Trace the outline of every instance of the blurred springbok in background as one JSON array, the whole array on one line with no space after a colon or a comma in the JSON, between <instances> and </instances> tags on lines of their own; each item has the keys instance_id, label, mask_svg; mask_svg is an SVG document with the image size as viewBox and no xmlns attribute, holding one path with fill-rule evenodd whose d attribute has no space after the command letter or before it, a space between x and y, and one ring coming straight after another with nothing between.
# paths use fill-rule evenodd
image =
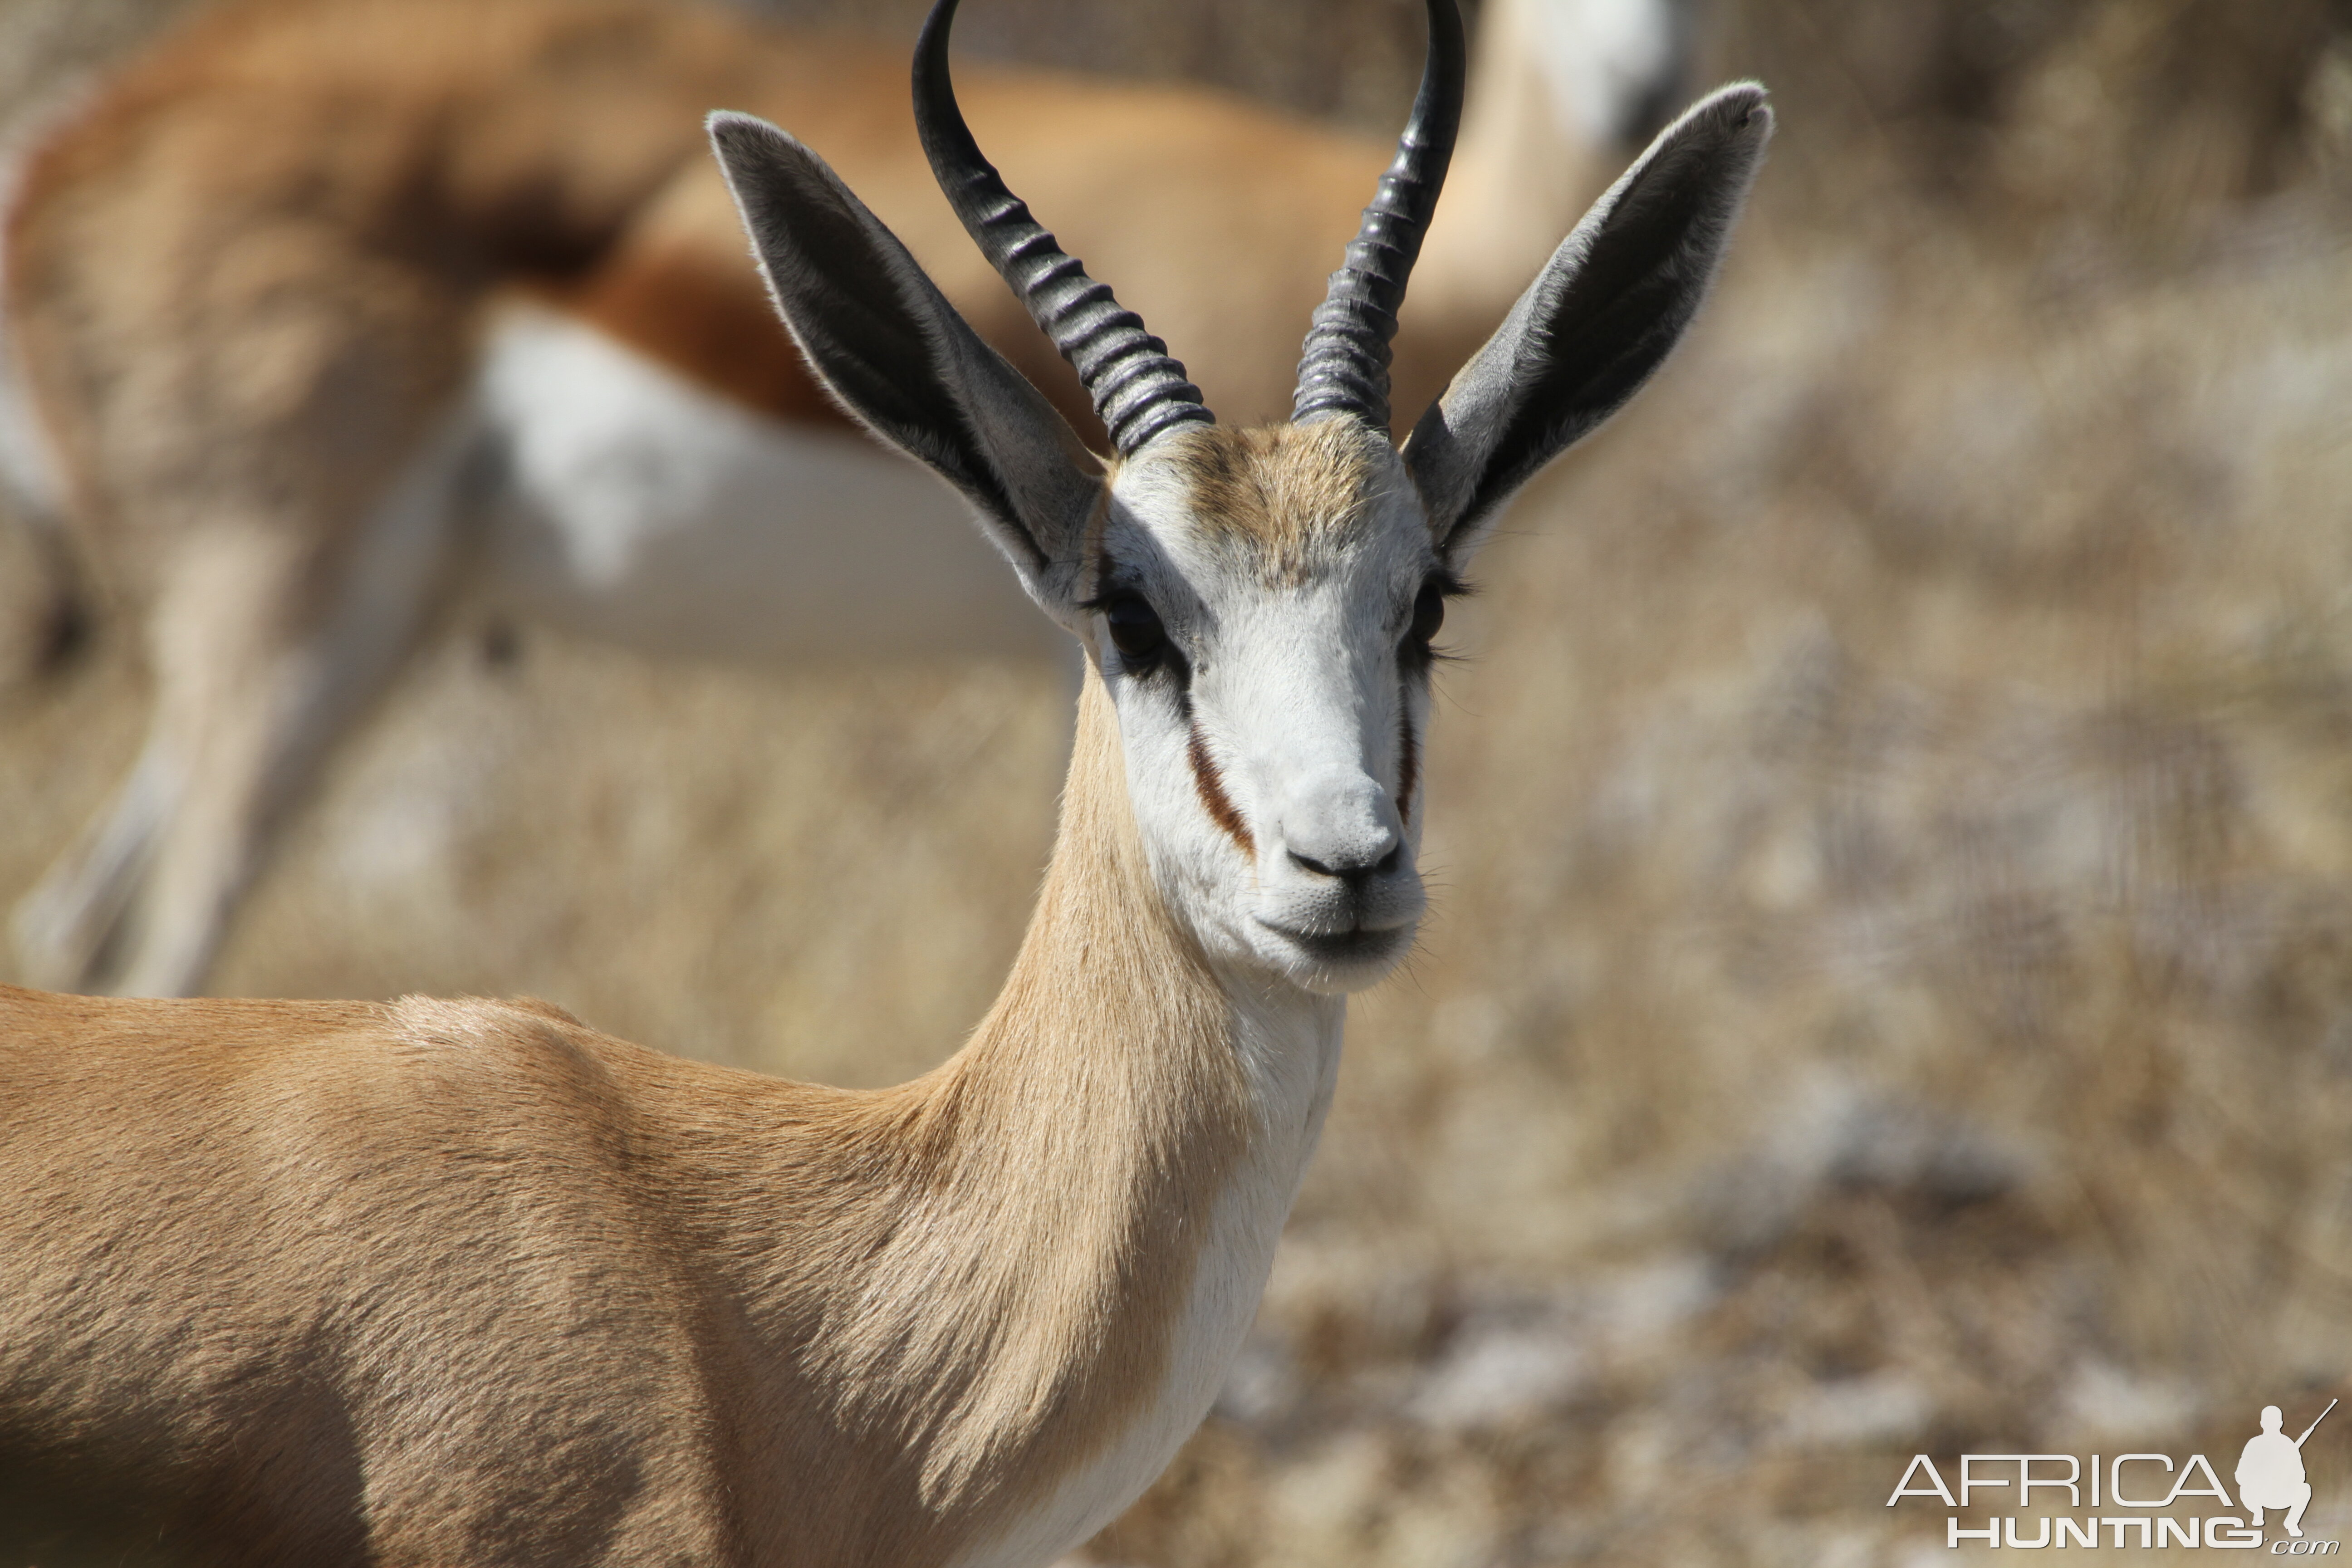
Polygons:
<instances>
[{"instance_id":1,"label":"blurred springbok in background","mask_svg":"<svg viewBox=\"0 0 2352 1568\"><path fill-rule=\"evenodd\" d=\"M714 115L711 132L777 304L817 375L867 427L950 481L1034 603L1085 650L1076 738L1050 872L1010 980L968 1045L934 1073L890 1090L834 1091L668 1057L606 1037L544 1004L99 1001L0 988L0 1514L38 1541L133 1542L195 1561L519 1563L1031 1564L1077 1544L1139 1494L1204 1415L1243 1340L1335 1084L1345 1005L1410 948L1424 900L1416 864L1432 639L1470 555L1510 492L1633 395L1682 335L1712 277L1771 126L1760 88L1725 88L1675 122L1571 234L1399 449L1390 440L1389 340L1455 139L1465 49L1454 0L1428 0L1431 51L1411 123L1309 332L1286 423L1220 426L1163 345L1033 221L973 142L947 75L951 0L940 0L917 49L917 123L938 180L981 251L1073 364L1118 455L1107 460L973 328L842 178L799 142L747 115Z\"/></svg>"},{"instance_id":2,"label":"blurred springbok in background","mask_svg":"<svg viewBox=\"0 0 2352 1568\"><path fill-rule=\"evenodd\" d=\"M755 659L1045 652L1046 637L961 522L955 496L857 434L774 326L719 176L696 152L700 114L721 102L765 112L826 147L974 326L1092 440L1103 437L1080 384L963 239L898 114L903 66L873 47L772 33L727 15L632 0L233 5L168 37L37 147L8 223L5 316L37 437L0 443L145 632L156 700L146 742L119 794L18 907L12 925L25 979L54 988L167 995L197 990L273 832L336 742L460 589L522 616L653 650ZM1385 154L1378 145L1210 94L1005 71L975 76L969 96L1008 164L1068 222L1071 239L1178 338L1216 405L1254 419L1281 411L1318 259L1339 247ZM1423 399L1497 321L1596 181L1596 153L1674 66L1665 0L1491 0L1454 205L1433 234L1395 372L1406 395Z\"/></svg>"}]
</instances>

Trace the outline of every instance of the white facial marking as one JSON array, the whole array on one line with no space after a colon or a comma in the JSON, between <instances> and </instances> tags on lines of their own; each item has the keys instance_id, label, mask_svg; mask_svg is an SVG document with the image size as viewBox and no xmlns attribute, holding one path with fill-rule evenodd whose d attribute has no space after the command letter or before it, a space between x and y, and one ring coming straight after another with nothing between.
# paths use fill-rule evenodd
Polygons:
<instances>
[{"instance_id":1,"label":"white facial marking","mask_svg":"<svg viewBox=\"0 0 2352 1568\"><path fill-rule=\"evenodd\" d=\"M1138 818L1161 882L1215 957L1267 970L1316 991L1347 991L1373 984L1408 950L1425 901L1414 863L1418 834L1405 793L1425 715L1425 679L1404 647L1415 596L1438 568L1419 503L1387 443L1309 426L1291 432L1186 435L1148 449L1120 470L1103 543L1110 568L1097 597L1137 594L1149 602L1165 627L1166 653L1136 669L1104 631L1097 648L1119 708ZM1244 452L1207 481L1185 444ZM1222 506L1252 515L1203 516Z\"/></svg>"}]
</instances>

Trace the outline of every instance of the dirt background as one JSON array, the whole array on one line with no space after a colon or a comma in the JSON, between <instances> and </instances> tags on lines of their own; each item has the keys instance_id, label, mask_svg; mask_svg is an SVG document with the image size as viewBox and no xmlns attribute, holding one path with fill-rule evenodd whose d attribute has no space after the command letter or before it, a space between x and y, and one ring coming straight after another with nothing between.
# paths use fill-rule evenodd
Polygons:
<instances>
[{"instance_id":1,"label":"dirt background","mask_svg":"<svg viewBox=\"0 0 2352 1568\"><path fill-rule=\"evenodd\" d=\"M2297 1429L2352 1377L2352 11L2310 0L1722 0L1696 15L1697 77L1767 79L1784 128L1721 291L1686 350L1635 408L1522 499L1455 627L1430 770L1434 913L1410 972L1354 1005L1342 1092L1241 1371L1185 1457L1087 1556L1103 1565L1861 1564L1945 1561L1940 1506L1883 1506L1912 1453L2206 1451L2224 1476L2265 1402ZM1047 843L1071 684L1066 670L1011 666L756 674L650 663L530 631L506 662L462 615L342 756L252 900L217 977L225 993L536 992L634 1038L792 1075L872 1084L918 1072L951 1048L1001 978ZM1377 126L1409 97L1419 20L1403 0L991 0L964 24L971 47L1008 58L1194 78ZM144 705L130 641L106 628L79 664L38 677L18 658L0 695L0 897L14 898L128 764ZM33 106L177 8L150 0L9 0L0 6L0 106ZM2352 1525L2352 1416L2340 1410L2308 1445L2315 1538ZM807 2L778 12L909 35L919 5ZM0 605L26 596L26 557L0 545Z\"/></svg>"}]
</instances>

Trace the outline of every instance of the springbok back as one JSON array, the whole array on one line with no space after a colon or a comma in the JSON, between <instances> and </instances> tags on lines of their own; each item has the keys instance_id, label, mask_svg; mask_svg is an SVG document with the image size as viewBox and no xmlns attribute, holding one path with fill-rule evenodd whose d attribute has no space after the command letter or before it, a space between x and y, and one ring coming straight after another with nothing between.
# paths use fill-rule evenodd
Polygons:
<instances>
[{"instance_id":1,"label":"springbok back","mask_svg":"<svg viewBox=\"0 0 2352 1568\"><path fill-rule=\"evenodd\" d=\"M917 119L938 177L976 242L1080 374L1116 450L1103 458L952 307L900 244L814 152L755 119L715 115L711 134L782 315L833 395L861 421L957 488L1033 601L1085 647L1076 741L1052 866L1011 977L969 1043L931 1075L856 1094L695 1064L607 1037L541 1003L164 1003L0 992L0 1541L17 1559L256 1563L981 1565L1041 1564L1087 1538L1144 1488L1206 1412L1247 1327L1334 1087L1346 994L1380 980L1410 948L1423 904L1416 864L1433 641L1485 527L1514 487L1631 396L1675 343L1708 284L1770 128L1759 88L1726 88L1685 114L1598 204L1398 450L1386 436L1387 342L1451 152L1463 47L1454 0L1429 0L1431 59L1407 133L1310 331L1290 422L1249 429L1218 425L1174 358L1034 222L972 143L949 86L950 0L940 0L916 56Z\"/></svg>"},{"instance_id":2,"label":"springbok back","mask_svg":"<svg viewBox=\"0 0 2352 1568\"><path fill-rule=\"evenodd\" d=\"M144 636L154 696L138 762L10 917L18 975L47 988L166 996L199 992L244 895L335 751L454 605L504 627L551 626L656 655L791 666L1060 657L1064 641L1024 602L950 490L857 433L775 324L699 120L713 102L760 110L810 137L889 222L964 316L1090 438L1107 444L1082 384L967 239L895 98L904 62L842 36L793 35L685 0L223 0L173 30L32 143L20 186L0 167L0 482L16 471L58 526L32 535L51 569L50 649L89 621L64 585L87 563L111 616ZM1270 419L1290 405L1296 333L1387 153L1378 142L1203 91L998 68L962 84L994 147L1186 348L1194 375L1228 416ZM1489 332L1590 193L1613 127L1672 61L1668 0L1488 0L1454 188L1423 258L1396 374L1423 402Z\"/></svg>"}]
</instances>

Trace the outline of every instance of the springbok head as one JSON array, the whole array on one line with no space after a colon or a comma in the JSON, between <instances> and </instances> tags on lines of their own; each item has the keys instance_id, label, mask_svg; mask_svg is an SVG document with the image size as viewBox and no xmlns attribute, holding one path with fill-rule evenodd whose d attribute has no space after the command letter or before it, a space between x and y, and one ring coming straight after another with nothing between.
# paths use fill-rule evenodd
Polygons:
<instances>
[{"instance_id":1,"label":"springbok head","mask_svg":"<svg viewBox=\"0 0 2352 1568\"><path fill-rule=\"evenodd\" d=\"M981 153L954 100L946 55L956 0L938 0L916 50L917 124L939 181L969 231L1086 383L1117 451L1098 458L1034 387L972 331L896 238L814 153L763 121L719 112L709 130L780 311L812 365L856 417L961 489L1038 605L1079 638L1115 705L1135 820L1161 893L1213 957L1332 993L1374 983L1408 950L1424 901L1416 863L1433 637L1487 526L1517 486L1628 400L1677 342L1709 284L1771 128L1760 87L1720 89L1670 126L1568 237L1498 329L1397 447L1390 442L1387 370L1397 310L1448 164L1461 108L1465 37L1455 0L1428 0L1428 63L1398 154L1307 332L1291 421L1253 430L1221 427L1161 342L1055 245Z\"/></svg>"}]
</instances>

